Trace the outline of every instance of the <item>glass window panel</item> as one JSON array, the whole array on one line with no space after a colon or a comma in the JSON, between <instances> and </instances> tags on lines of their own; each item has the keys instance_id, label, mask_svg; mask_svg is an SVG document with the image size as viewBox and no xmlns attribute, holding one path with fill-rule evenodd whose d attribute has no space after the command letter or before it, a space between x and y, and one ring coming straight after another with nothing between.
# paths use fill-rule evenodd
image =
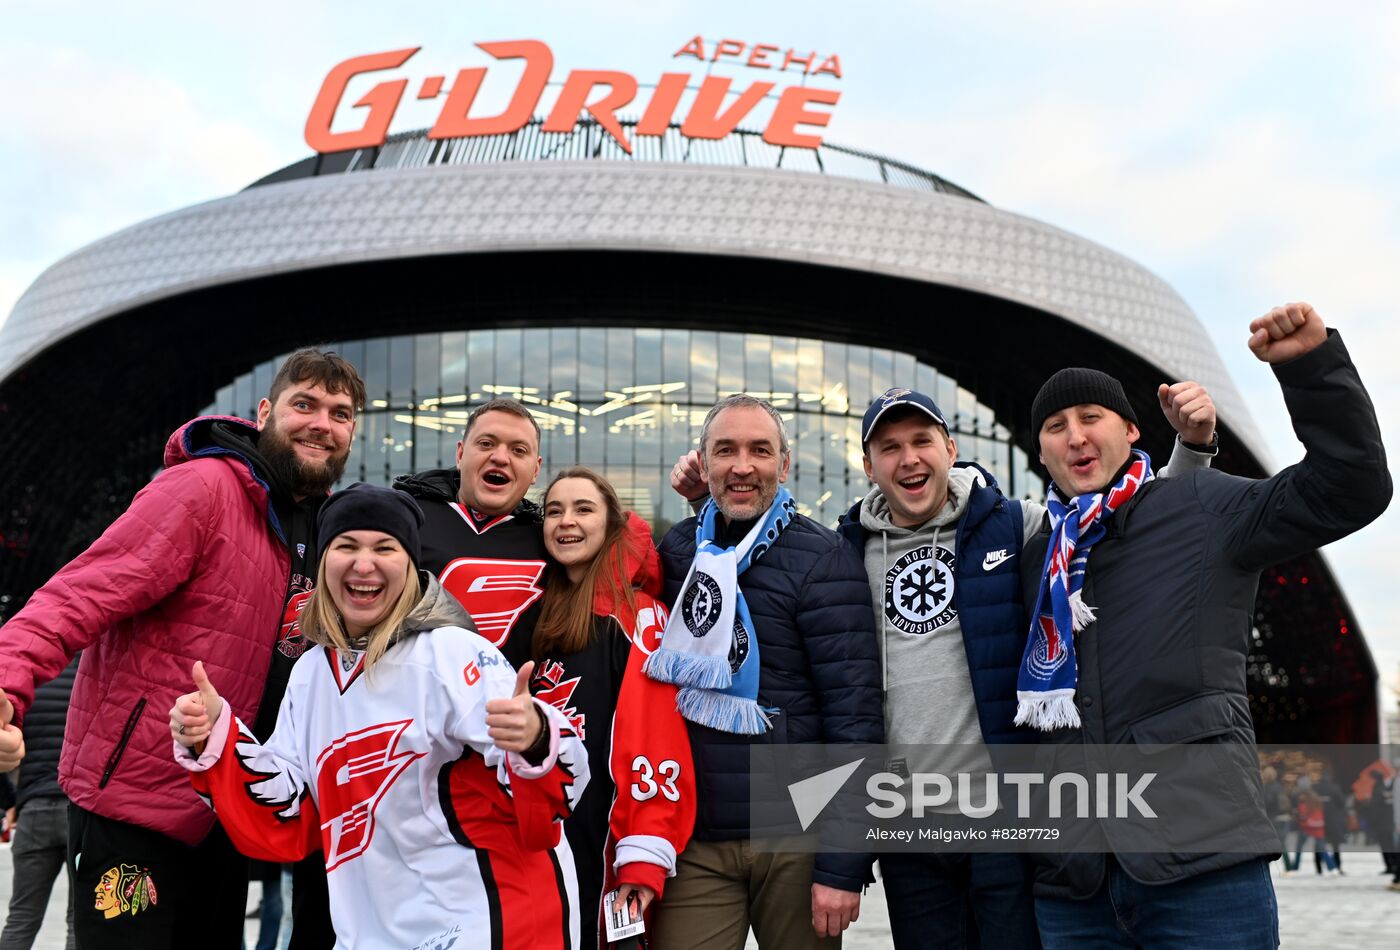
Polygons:
<instances>
[{"instance_id":1,"label":"glass window panel","mask_svg":"<svg viewBox=\"0 0 1400 950\"><path fill-rule=\"evenodd\" d=\"M610 328L606 331L607 347L607 389L611 392L619 392L625 387L631 386L635 379L634 345L635 341L635 332L627 328Z\"/></svg>"},{"instance_id":2,"label":"glass window panel","mask_svg":"<svg viewBox=\"0 0 1400 950\"><path fill-rule=\"evenodd\" d=\"M366 413L360 421L360 427L364 434L364 444L360 446L357 453L361 462L361 479L373 484L386 485L388 469L385 440L387 433L386 424L387 414L381 411Z\"/></svg>"},{"instance_id":3,"label":"glass window panel","mask_svg":"<svg viewBox=\"0 0 1400 950\"><path fill-rule=\"evenodd\" d=\"M744 334L744 380L743 384L745 391L760 394L772 392L772 348L771 337L761 334Z\"/></svg>"},{"instance_id":4,"label":"glass window panel","mask_svg":"<svg viewBox=\"0 0 1400 950\"><path fill-rule=\"evenodd\" d=\"M275 366L280 366L280 361L276 364L270 361L258 365L254 371L252 381L252 397L254 404L268 395L273 377L275 373Z\"/></svg>"},{"instance_id":5,"label":"glass window panel","mask_svg":"<svg viewBox=\"0 0 1400 950\"><path fill-rule=\"evenodd\" d=\"M420 400L439 397L441 384L441 334L420 334L414 337L414 380L413 387L416 398Z\"/></svg>"},{"instance_id":6,"label":"glass window panel","mask_svg":"<svg viewBox=\"0 0 1400 950\"><path fill-rule=\"evenodd\" d=\"M956 412L958 419L958 427L963 431L969 434L975 434L977 430L977 408L974 394L963 385L957 386Z\"/></svg>"},{"instance_id":7,"label":"glass window panel","mask_svg":"<svg viewBox=\"0 0 1400 950\"><path fill-rule=\"evenodd\" d=\"M718 398L746 390L746 380L742 377L745 366L743 334L721 333L718 340L718 374L717 378Z\"/></svg>"},{"instance_id":8,"label":"glass window panel","mask_svg":"<svg viewBox=\"0 0 1400 950\"><path fill-rule=\"evenodd\" d=\"M819 404L823 388L823 346L820 341L804 339L797 342L798 352L797 385L799 403L804 406L811 406Z\"/></svg>"},{"instance_id":9,"label":"glass window panel","mask_svg":"<svg viewBox=\"0 0 1400 950\"><path fill-rule=\"evenodd\" d=\"M602 419L589 418L581 421L577 429L577 451L576 464L586 465L595 468L601 467L604 463L606 424Z\"/></svg>"},{"instance_id":10,"label":"glass window panel","mask_svg":"<svg viewBox=\"0 0 1400 950\"><path fill-rule=\"evenodd\" d=\"M364 341L350 341L333 345L332 349L339 354L358 370L363 380L365 376L365 346Z\"/></svg>"},{"instance_id":11,"label":"glass window panel","mask_svg":"<svg viewBox=\"0 0 1400 950\"><path fill-rule=\"evenodd\" d=\"M465 396L467 392L467 334L463 331L453 331L442 334L440 366L441 378L440 384L441 396Z\"/></svg>"},{"instance_id":12,"label":"glass window panel","mask_svg":"<svg viewBox=\"0 0 1400 950\"><path fill-rule=\"evenodd\" d=\"M549 383L547 396L552 400L557 398L566 401L572 406L577 402L579 382L578 373L578 361L579 331L575 328L555 328L550 330L549 371Z\"/></svg>"},{"instance_id":13,"label":"glass window panel","mask_svg":"<svg viewBox=\"0 0 1400 950\"><path fill-rule=\"evenodd\" d=\"M850 346L848 352L848 375L849 411L862 414L876 393L871 374L871 349L861 346Z\"/></svg>"},{"instance_id":14,"label":"glass window panel","mask_svg":"<svg viewBox=\"0 0 1400 950\"><path fill-rule=\"evenodd\" d=\"M689 331L668 329L663 333L663 376L661 381L667 383L686 383L686 389L677 391L677 397L689 390L691 360Z\"/></svg>"},{"instance_id":15,"label":"glass window panel","mask_svg":"<svg viewBox=\"0 0 1400 950\"><path fill-rule=\"evenodd\" d=\"M388 341L383 339L365 341L365 358L361 373L365 381L369 407L382 409L388 406Z\"/></svg>"},{"instance_id":16,"label":"glass window panel","mask_svg":"<svg viewBox=\"0 0 1400 950\"><path fill-rule=\"evenodd\" d=\"M214 414L233 415L239 414L235 408L235 388L232 383L219 389L216 394L213 411Z\"/></svg>"},{"instance_id":17,"label":"glass window panel","mask_svg":"<svg viewBox=\"0 0 1400 950\"><path fill-rule=\"evenodd\" d=\"M871 380L871 390L870 397L862 406L862 411L875 396L895 386L910 387L912 381L900 381L895 371L895 363L894 354L891 350L877 349L872 349L870 366Z\"/></svg>"},{"instance_id":18,"label":"glass window panel","mask_svg":"<svg viewBox=\"0 0 1400 950\"><path fill-rule=\"evenodd\" d=\"M823 452L823 440L822 415L816 412L802 411L796 413L790 434L794 459L795 472L805 477L819 476L822 464Z\"/></svg>"},{"instance_id":19,"label":"glass window panel","mask_svg":"<svg viewBox=\"0 0 1400 950\"><path fill-rule=\"evenodd\" d=\"M578 398L582 404L591 408L600 405L604 400L603 396L606 361L606 340L605 331L597 328L581 328L578 332Z\"/></svg>"},{"instance_id":20,"label":"glass window panel","mask_svg":"<svg viewBox=\"0 0 1400 950\"><path fill-rule=\"evenodd\" d=\"M823 355L824 376L819 390L821 394L820 404L823 412L846 413L849 409L850 393L847 375L847 348L845 344L823 341Z\"/></svg>"},{"instance_id":21,"label":"glass window panel","mask_svg":"<svg viewBox=\"0 0 1400 950\"><path fill-rule=\"evenodd\" d=\"M414 350L412 337L401 336L389 339L389 371L388 375L389 389L392 407L401 408L409 406L413 398L414 368Z\"/></svg>"},{"instance_id":22,"label":"glass window panel","mask_svg":"<svg viewBox=\"0 0 1400 950\"><path fill-rule=\"evenodd\" d=\"M908 387L913 388L921 392L925 392L919 382L915 359L911 355L903 353L893 353L893 365L890 385Z\"/></svg>"},{"instance_id":23,"label":"glass window panel","mask_svg":"<svg viewBox=\"0 0 1400 950\"><path fill-rule=\"evenodd\" d=\"M797 340L791 337L777 337L772 339L772 388L774 392L774 403L784 410L797 407L798 375L797 367L798 349Z\"/></svg>"},{"instance_id":24,"label":"glass window panel","mask_svg":"<svg viewBox=\"0 0 1400 950\"><path fill-rule=\"evenodd\" d=\"M234 391L233 404L231 408L233 414L242 418L252 419L256 417L252 374L244 374L236 379L233 387Z\"/></svg>"},{"instance_id":25,"label":"glass window panel","mask_svg":"<svg viewBox=\"0 0 1400 950\"><path fill-rule=\"evenodd\" d=\"M958 402L957 393L958 388L954 379L946 374L940 373L937 378L935 401L945 414L945 418L951 427L954 434L961 434L962 430L957 411Z\"/></svg>"},{"instance_id":26,"label":"glass window panel","mask_svg":"<svg viewBox=\"0 0 1400 950\"><path fill-rule=\"evenodd\" d=\"M842 471L845 465L845 421L843 417L825 414L822 418L823 442L822 469L820 474L825 478Z\"/></svg>"},{"instance_id":27,"label":"glass window panel","mask_svg":"<svg viewBox=\"0 0 1400 950\"><path fill-rule=\"evenodd\" d=\"M413 470L412 459L413 428L411 412L403 411L390 412L387 425L386 448L386 461L390 481L395 476L408 473Z\"/></svg>"},{"instance_id":28,"label":"glass window panel","mask_svg":"<svg viewBox=\"0 0 1400 950\"><path fill-rule=\"evenodd\" d=\"M944 408L939 396L938 379L938 372L932 367L923 363L917 363L914 376L916 382L914 388L934 398L940 409Z\"/></svg>"},{"instance_id":29,"label":"glass window panel","mask_svg":"<svg viewBox=\"0 0 1400 950\"><path fill-rule=\"evenodd\" d=\"M493 331L473 331L468 334L467 351L467 373L469 396L469 402L475 403L487 400L491 397L483 391L483 387L495 385L495 352Z\"/></svg>"},{"instance_id":30,"label":"glass window panel","mask_svg":"<svg viewBox=\"0 0 1400 950\"><path fill-rule=\"evenodd\" d=\"M691 359L690 363L692 398L695 405L708 407L717 401L718 375L718 334L710 331L696 331L691 333Z\"/></svg>"},{"instance_id":31,"label":"glass window panel","mask_svg":"<svg viewBox=\"0 0 1400 950\"><path fill-rule=\"evenodd\" d=\"M635 352L633 371L628 385L643 386L657 386L664 382L662 350L662 331L658 329L640 328L633 331Z\"/></svg>"},{"instance_id":32,"label":"glass window panel","mask_svg":"<svg viewBox=\"0 0 1400 950\"><path fill-rule=\"evenodd\" d=\"M524 384L523 332L519 329L502 329L496 331L496 355L494 384L497 388L493 395L504 395L518 398L520 394L519 390Z\"/></svg>"}]
</instances>

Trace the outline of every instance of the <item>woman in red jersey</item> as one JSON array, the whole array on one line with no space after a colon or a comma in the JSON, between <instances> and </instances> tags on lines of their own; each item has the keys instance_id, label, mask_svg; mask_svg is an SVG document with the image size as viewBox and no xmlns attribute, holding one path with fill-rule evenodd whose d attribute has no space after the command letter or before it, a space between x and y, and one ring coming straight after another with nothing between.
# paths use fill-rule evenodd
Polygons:
<instances>
[{"instance_id":1,"label":"woman in red jersey","mask_svg":"<svg viewBox=\"0 0 1400 950\"><path fill-rule=\"evenodd\" d=\"M599 927L602 894L620 886L619 906L647 906L660 895L693 828L695 809L693 766L686 727L675 707L676 687L647 678L641 669L666 624L666 611L653 597L660 589L659 560L645 522L623 509L611 484L593 471L577 466L560 472L549 485L544 500L544 542L549 558L542 609L531 646L536 663L530 686L535 699L549 702L568 717L584 741L593 779L564 828L574 857L584 933L582 946L590 946L589 927Z\"/></svg>"}]
</instances>

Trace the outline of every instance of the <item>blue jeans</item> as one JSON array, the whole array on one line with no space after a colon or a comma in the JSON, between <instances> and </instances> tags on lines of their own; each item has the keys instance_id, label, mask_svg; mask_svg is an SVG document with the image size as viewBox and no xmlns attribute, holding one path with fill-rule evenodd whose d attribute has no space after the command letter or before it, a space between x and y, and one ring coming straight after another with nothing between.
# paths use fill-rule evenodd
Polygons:
<instances>
[{"instance_id":1,"label":"blue jeans","mask_svg":"<svg viewBox=\"0 0 1400 950\"><path fill-rule=\"evenodd\" d=\"M893 946L900 950L1032 950L1039 946L1032 893L1033 870L1023 855L1009 854L908 853L880 855L880 865L888 909Z\"/></svg>"},{"instance_id":2,"label":"blue jeans","mask_svg":"<svg viewBox=\"0 0 1400 950\"><path fill-rule=\"evenodd\" d=\"M1275 950L1278 946L1278 910L1266 860L1258 859L1169 884L1145 885L1132 880L1110 856L1106 882L1089 900L1036 898L1036 913L1045 950L1105 950L1109 948L1140 948L1194 950L1205 946L1218 950Z\"/></svg>"}]
</instances>

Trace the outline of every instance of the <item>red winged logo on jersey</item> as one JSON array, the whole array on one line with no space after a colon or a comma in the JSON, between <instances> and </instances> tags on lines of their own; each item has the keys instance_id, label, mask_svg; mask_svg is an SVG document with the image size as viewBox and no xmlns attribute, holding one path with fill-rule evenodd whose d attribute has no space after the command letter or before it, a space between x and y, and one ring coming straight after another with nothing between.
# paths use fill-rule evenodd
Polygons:
<instances>
[{"instance_id":1,"label":"red winged logo on jersey","mask_svg":"<svg viewBox=\"0 0 1400 950\"><path fill-rule=\"evenodd\" d=\"M305 651L308 645L301 631L299 620L300 614L311 594L310 586L306 589L299 589L290 597L285 606L283 619L276 648L283 655L294 659L300 657ZM302 586L294 581L294 587Z\"/></svg>"},{"instance_id":2,"label":"red winged logo on jersey","mask_svg":"<svg viewBox=\"0 0 1400 950\"><path fill-rule=\"evenodd\" d=\"M333 742L321 753L317 763L317 783L322 842L328 872L363 853L369 846L375 827L375 809L394 782L409 765L425 753L397 750L398 742L412 723L412 719L378 725L353 732Z\"/></svg>"},{"instance_id":3,"label":"red winged logo on jersey","mask_svg":"<svg viewBox=\"0 0 1400 950\"><path fill-rule=\"evenodd\" d=\"M659 648L662 636L668 620L668 613L662 605L654 603L639 608L636 613L634 628L629 634L632 643L649 656Z\"/></svg>"},{"instance_id":4,"label":"red winged logo on jersey","mask_svg":"<svg viewBox=\"0 0 1400 950\"><path fill-rule=\"evenodd\" d=\"M585 724L586 714L579 713L570 704L573 694L581 680L581 676L564 680L565 669L560 662L548 661L538 666L531 680L531 692L535 698L558 709L569 721L576 731L580 740L585 739Z\"/></svg>"},{"instance_id":5,"label":"red winged logo on jersey","mask_svg":"<svg viewBox=\"0 0 1400 950\"><path fill-rule=\"evenodd\" d=\"M509 560L478 558L457 558L447 564L439 579L442 586L458 600L471 616L480 635L499 648L506 642L521 614L543 595L539 582L545 562L536 560Z\"/></svg>"}]
</instances>

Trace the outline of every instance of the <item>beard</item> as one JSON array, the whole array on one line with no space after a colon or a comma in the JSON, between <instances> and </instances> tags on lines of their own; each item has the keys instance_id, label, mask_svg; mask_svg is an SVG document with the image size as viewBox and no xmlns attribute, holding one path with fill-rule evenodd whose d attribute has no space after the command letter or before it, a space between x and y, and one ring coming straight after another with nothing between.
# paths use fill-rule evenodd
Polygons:
<instances>
[{"instance_id":1,"label":"beard","mask_svg":"<svg viewBox=\"0 0 1400 950\"><path fill-rule=\"evenodd\" d=\"M342 475L348 458L348 449L319 463L305 460L298 456L294 443L277 428L273 418L269 418L258 439L258 448L275 481L296 497L309 497L327 494Z\"/></svg>"}]
</instances>

